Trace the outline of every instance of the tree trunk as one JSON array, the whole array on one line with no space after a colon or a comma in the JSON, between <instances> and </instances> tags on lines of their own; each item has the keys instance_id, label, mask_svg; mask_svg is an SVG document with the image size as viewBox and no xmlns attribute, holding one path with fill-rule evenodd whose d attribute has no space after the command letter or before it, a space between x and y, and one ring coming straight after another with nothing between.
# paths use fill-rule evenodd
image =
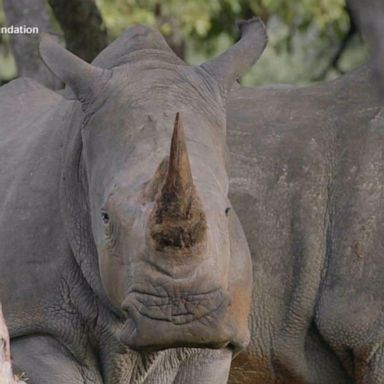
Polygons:
<instances>
[{"instance_id":1,"label":"tree trunk","mask_svg":"<svg viewBox=\"0 0 384 384\"><path fill-rule=\"evenodd\" d=\"M383 24L384 16L384 4L382 0L367 0L363 1L359 0L349 0L349 4L356 20L359 28L370 47L372 54L375 72L378 79L377 83L380 88L381 95L384 100L384 22Z\"/></svg>"},{"instance_id":2,"label":"tree trunk","mask_svg":"<svg viewBox=\"0 0 384 384\"><path fill-rule=\"evenodd\" d=\"M1 305L0 303L0 384L26 384L24 381L20 380L15 376L13 375L11 363L10 344L9 336L8 332L2 312Z\"/></svg>"},{"instance_id":3,"label":"tree trunk","mask_svg":"<svg viewBox=\"0 0 384 384\"><path fill-rule=\"evenodd\" d=\"M50 88L56 89L60 87L60 81L50 72L41 59L38 53L38 35L34 34L13 34L11 37L11 47L15 60L17 68L18 76L30 77L36 80ZM45 0L3 0L4 10L8 26L29 26L38 27L40 32L47 32L51 31L51 27L47 10Z\"/></svg>"},{"instance_id":4,"label":"tree trunk","mask_svg":"<svg viewBox=\"0 0 384 384\"><path fill-rule=\"evenodd\" d=\"M67 49L88 62L91 62L101 50L107 46L107 35L100 12L94 0L48 0L57 20L61 27L65 38Z\"/></svg>"},{"instance_id":5,"label":"tree trunk","mask_svg":"<svg viewBox=\"0 0 384 384\"><path fill-rule=\"evenodd\" d=\"M154 14L156 19L156 23L157 29L161 30L162 23L166 23L171 24L172 28L172 32L169 36L164 36L168 45L173 51L177 56L183 60L185 60L186 52L186 45L184 40L182 39L180 30L178 25L173 20L163 16L162 11L161 3L156 3L154 9Z\"/></svg>"}]
</instances>

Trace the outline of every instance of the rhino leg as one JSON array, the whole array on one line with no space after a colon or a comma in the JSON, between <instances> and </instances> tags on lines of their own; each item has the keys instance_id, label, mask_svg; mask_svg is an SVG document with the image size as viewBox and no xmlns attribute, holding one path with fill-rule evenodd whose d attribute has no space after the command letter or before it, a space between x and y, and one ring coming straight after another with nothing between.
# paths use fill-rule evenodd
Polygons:
<instances>
[{"instance_id":1,"label":"rhino leg","mask_svg":"<svg viewBox=\"0 0 384 384\"><path fill-rule=\"evenodd\" d=\"M103 382L99 373L89 369L77 363L68 350L52 337L39 335L40 336L27 336L14 339L11 343L12 354L15 370L19 374L23 373L28 379L28 384L89 384L102 384Z\"/></svg>"}]
</instances>

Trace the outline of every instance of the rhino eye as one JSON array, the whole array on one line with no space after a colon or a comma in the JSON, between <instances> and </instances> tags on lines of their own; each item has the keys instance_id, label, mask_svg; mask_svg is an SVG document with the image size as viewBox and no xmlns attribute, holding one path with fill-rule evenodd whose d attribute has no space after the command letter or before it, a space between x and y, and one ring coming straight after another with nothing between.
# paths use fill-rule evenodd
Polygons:
<instances>
[{"instance_id":1,"label":"rhino eye","mask_svg":"<svg viewBox=\"0 0 384 384\"><path fill-rule=\"evenodd\" d=\"M231 207L227 207L225 210L225 214L228 215L231 209Z\"/></svg>"},{"instance_id":2,"label":"rhino eye","mask_svg":"<svg viewBox=\"0 0 384 384\"><path fill-rule=\"evenodd\" d=\"M108 214L109 213L103 212L101 214L102 219L104 223L104 224L108 224L110 220L110 218Z\"/></svg>"}]
</instances>

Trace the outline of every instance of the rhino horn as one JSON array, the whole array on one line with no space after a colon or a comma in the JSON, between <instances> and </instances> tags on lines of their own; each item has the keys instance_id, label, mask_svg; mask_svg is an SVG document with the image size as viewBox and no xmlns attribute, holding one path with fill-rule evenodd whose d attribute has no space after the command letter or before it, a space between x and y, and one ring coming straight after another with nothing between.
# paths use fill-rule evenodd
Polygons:
<instances>
[{"instance_id":1,"label":"rhino horn","mask_svg":"<svg viewBox=\"0 0 384 384\"><path fill-rule=\"evenodd\" d=\"M246 73L251 68L261 55L266 47L267 41L266 29L260 18L256 17L246 21L242 21L238 23L241 34L241 38L236 44L220 55L213 59L201 65L201 67L214 77L222 88L225 95L229 92L234 82Z\"/></svg>"},{"instance_id":2,"label":"rhino horn","mask_svg":"<svg viewBox=\"0 0 384 384\"><path fill-rule=\"evenodd\" d=\"M189 158L182 124L180 114L177 113L174 126L167 172L164 183L156 200L155 206L152 217L151 230L151 236L155 241L157 250L162 250L167 246L182 248L188 248L203 240L206 229L206 219L198 196L193 181Z\"/></svg>"},{"instance_id":3,"label":"rhino horn","mask_svg":"<svg viewBox=\"0 0 384 384\"><path fill-rule=\"evenodd\" d=\"M193 186L193 180L191 170L190 163L185 140L184 131L179 113L177 113L175 120L170 152L167 177L162 190L162 195L172 195L172 200L177 199L179 203L177 205L180 209L184 207L191 197Z\"/></svg>"},{"instance_id":4,"label":"rhino horn","mask_svg":"<svg viewBox=\"0 0 384 384\"><path fill-rule=\"evenodd\" d=\"M110 71L89 64L67 50L47 34L42 34L40 41L39 49L41 58L50 70L71 89L77 98L83 103L89 102L99 91L106 79L110 77Z\"/></svg>"}]
</instances>

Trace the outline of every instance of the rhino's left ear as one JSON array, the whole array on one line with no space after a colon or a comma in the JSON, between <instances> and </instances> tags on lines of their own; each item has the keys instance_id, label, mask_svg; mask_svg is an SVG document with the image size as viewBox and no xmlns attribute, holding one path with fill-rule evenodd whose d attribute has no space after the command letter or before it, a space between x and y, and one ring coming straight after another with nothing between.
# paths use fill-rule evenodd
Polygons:
<instances>
[{"instance_id":1,"label":"rhino's left ear","mask_svg":"<svg viewBox=\"0 0 384 384\"><path fill-rule=\"evenodd\" d=\"M101 88L104 83L110 76L111 71L100 68L87 63L64 48L51 37L47 34L43 34L40 40L40 44L39 48L41 57L50 70L67 85L69 86L75 95L81 102L86 104L91 101Z\"/></svg>"},{"instance_id":2,"label":"rhino's left ear","mask_svg":"<svg viewBox=\"0 0 384 384\"><path fill-rule=\"evenodd\" d=\"M241 37L239 41L225 52L213 59L201 65L201 67L214 77L222 88L225 94L229 92L234 82L246 73L251 68L261 55L265 48L267 43L267 36L264 24L258 16L253 18L239 23L239 27L241 32Z\"/></svg>"}]
</instances>

